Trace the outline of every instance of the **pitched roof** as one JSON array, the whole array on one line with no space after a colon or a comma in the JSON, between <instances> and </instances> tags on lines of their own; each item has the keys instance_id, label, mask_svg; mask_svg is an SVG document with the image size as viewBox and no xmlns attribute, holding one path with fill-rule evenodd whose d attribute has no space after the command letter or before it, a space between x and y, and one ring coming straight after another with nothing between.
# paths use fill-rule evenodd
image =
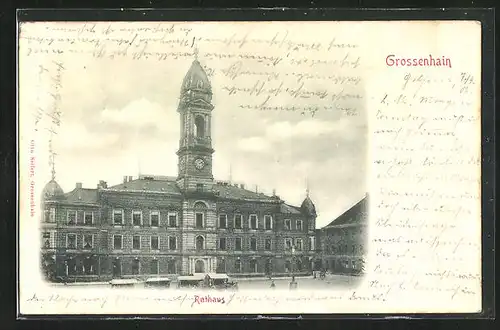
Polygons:
<instances>
[{"instance_id":1,"label":"pitched roof","mask_svg":"<svg viewBox=\"0 0 500 330\"><path fill-rule=\"evenodd\" d=\"M160 180L148 179L140 178L142 179L137 179L123 183L107 188L107 190L138 192L138 191L145 192L156 192L172 194L177 195L181 195L181 192L174 180Z\"/></svg>"},{"instance_id":2,"label":"pitched roof","mask_svg":"<svg viewBox=\"0 0 500 330\"><path fill-rule=\"evenodd\" d=\"M285 203L282 203L280 208L280 212L286 214L301 214L300 210L296 207L289 205Z\"/></svg>"},{"instance_id":3,"label":"pitched roof","mask_svg":"<svg viewBox=\"0 0 500 330\"><path fill-rule=\"evenodd\" d=\"M74 190L65 194L64 193L65 200L63 200L67 203L78 204L95 204L98 202L98 198L97 189L77 188L74 189Z\"/></svg>"},{"instance_id":4,"label":"pitched roof","mask_svg":"<svg viewBox=\"0 0 500 330\"><path fill-rule=\"evenodd\" d=\"M238 186L227 184L216 183L213 187L214 191L218 194L219 197L228 199L243 200L273 201L279 200L279 197L268 196L263 193L260 193L245 189L240 186Z\"/></svg>"},{"instance_id":5,"label":"pitched roof","mask_svg":"<svg viewBox=\"0 0 500 330\"><path fill-rule=\"evenodd\" d=\"M361 223L366 216L367 196L366 196L334 220L323 228L327 228L345 225Z\"/></svg>"}]
</instances>

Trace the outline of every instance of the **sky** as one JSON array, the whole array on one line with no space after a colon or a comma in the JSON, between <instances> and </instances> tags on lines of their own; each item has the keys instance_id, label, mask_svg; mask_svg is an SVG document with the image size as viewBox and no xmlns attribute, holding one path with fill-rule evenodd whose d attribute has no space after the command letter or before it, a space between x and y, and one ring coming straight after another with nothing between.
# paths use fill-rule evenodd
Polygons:
<instances>
[{"instance_id":1,"label":"sky","mask_svg":"<svg viewBox=\"0 0 500 330\"><path fill-rule=\"evenodd\" d=\"M335 111L319 111L313 116L287 111L263 111L239 108L240 103L255 103L251 97L242 94L230 95L222 87L234 84L251 87L256 77L240 77L238 81L232 80L223 73L230 63L226 60L219 60L206 55L218 49L214 45L200 42L198 56L201 64L214 73L211 77L214 109L212 115L213 173L216 180L228 180L231 176L232 182L245 184L247 188L271 194L274 188L279 196L290 204L299 206L305 197L307 185L318 212L317 227L324 226L362 199L366 192L366 173L367 129L364 102L357 104L358 116L347 116ZM117 59L96 59L91 56L77 58L66 58L60 93L61 124L54 139L56 179L65 192L71 191L79 181L87 188L95 188L99 180L107 181L109 185L120 184L124 175L137 177L138 173L173 176L177 175L177 150L179 142L180 121L177 109L182 81L194 58L188 57L165 61L133 60L129 58ZM216 36L229 33L230 29L196 26L198 35ZM261 37L270 36L273 32L251 24L242 30ZM321 90L333 85L329 82L310 80L306 86L311 90ZM288 95L282 94L273 100L274 104L292 105L299 102ZM273 69L283 75L299 69L284 64ZM338 74L334 67L323 69L315 67L307 72ZM283 51L266 50L264 46L251 50L272 55ZM244 62L244 66L258 71L260 64ZM45 181L50 180L50 170L45 168L42 175ZM320 104L325 100L302 100L300 102ZM348 91L350 87L334 86L338 90ZM332 36L325 36L325 41L330 40ZM40 148L47 150L45 142ZM305 51L299 55L308 57ZM297 31L305 29L299 26Z\"/></svg>"}]
</instances>

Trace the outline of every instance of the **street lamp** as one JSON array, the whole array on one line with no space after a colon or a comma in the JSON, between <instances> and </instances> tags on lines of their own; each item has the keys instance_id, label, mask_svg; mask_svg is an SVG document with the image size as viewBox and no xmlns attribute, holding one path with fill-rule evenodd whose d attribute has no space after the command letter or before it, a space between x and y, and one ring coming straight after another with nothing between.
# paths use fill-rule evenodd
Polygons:
<instances>
[{"instance_id":1,"label":"street lamp","mask_svg":"<svg viewBox=\"0 0 500 330\"><path fill-rule=\"evenodd\" d=\"M292 257L292 266L291 264L292 272L292 279L290 283L290 289L295 289L297 286L297 284L295 280L294 271L296 261L295 260L295 245L292 245L291 249Z\"/></svg>"}]
</instances>

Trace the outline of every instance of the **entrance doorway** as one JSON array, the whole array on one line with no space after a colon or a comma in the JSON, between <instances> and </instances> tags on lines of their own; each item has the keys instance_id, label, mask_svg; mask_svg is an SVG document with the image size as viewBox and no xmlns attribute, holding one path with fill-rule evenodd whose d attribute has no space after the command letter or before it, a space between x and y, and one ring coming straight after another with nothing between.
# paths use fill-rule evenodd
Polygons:
<instances>
[{"instance_id":1,"label":"entrance doorway","mask_svg":"<svg viewBox=\"0 0 500 330\"><path fill-rule=\"evenodd\" d=\"M116 278L121 277L122 272L121 261L120 259L114 259L113 262L113 277Z\"/></svg>"},{"instance_id":2,"label":"entrance doorway","mask_svg":"<svg viewBox=\"0 0 500 330\"><path fill-rule=\"evenodd\" d=\"M205 271L205 265L203 260L197 260L195 263L195 273L204 273Z\"/></svg>"}]
</instances>

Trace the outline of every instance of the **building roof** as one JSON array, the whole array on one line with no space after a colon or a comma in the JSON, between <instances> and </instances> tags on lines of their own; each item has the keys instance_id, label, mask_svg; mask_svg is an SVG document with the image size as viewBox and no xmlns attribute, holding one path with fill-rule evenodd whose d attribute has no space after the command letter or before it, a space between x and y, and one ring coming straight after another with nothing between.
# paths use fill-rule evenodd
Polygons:
<instances>
[{"instance_id":1,"label":"building roof","mask_svg":"<svg viewBox=\"0 0 500 330\"><path fill-rule=\"evenodd\" d=\"M253 192L255 191L248 190L240 186L233 185L225 183L215 183L213 188L217 195L222 198L240 200L247 200L270 201L276 201L280 199L278 197L268 196L263 193Z\"/></svg>"},{"instance_id":2,"label":"building roof","mask_svg":"<svg viewBox=\"0 0 500 330\"><path fill-rule=\"evenodd\" d=\"M207 75L205 71L198 60L196 58L192 63L192 64L185 77L182 84L181 93L189 90L196 90L211 93L211 85Z\"/></svg>"},{"instance_id":3,"label":"building roof","mask_svg":"<svg viewBox=\"0 0 500 330\"><path fill-rule=\"evenodd\" d=\"M65 199L63 200L68 203L75 204L97 204L98 202L98 196L97 189L79 188L75 188L73 191L69 192L64 195Z\"/></svg>"},{"instance_id":4,"label":"building roof","mask_svg":"<svg viewBox=\"0 0 500 330\"><path fill-rule=\"evenodd\" d=\"M329 224L322 229L332 228L340 226L356 224L360 224L366 219L367 197L366 195L365 197L334 220Z\"/></svg>"},{"instance_id":5,"label":"building roof","mask_svg":"<svg viewBox=\"0 0 500 330\"><path fill-rule=\"evenodd\" d=\"M314 204L309 196L305 196L307 197L305 198L301 205L301 209L303 212L305 214L312 217L316 217L317 216L316 209Z\"/></svg>"},{"instance_id":6,"label":"building roof","mask_svg":"<svg viewBox=\"0 0 500 330\"><path fill-rule=\"evenodd\" d=\"M175 180L169 179L153 179L140 178L113 186L106 189L108 190L115 191L146 192L153 192L166 193L176 195L181 195L181 192L176 183Z\"/></svg>"},{"instance_id":7,"label":"building roof","mask_svg":"<svg viewBox=\"0 0 500 330\"><path fill-rule=\"evenodd\" d=\"M64 193L63 190L57 182L53 179L47 183L44 188L42 193L43 199L56 199L64 197Z\"/></svg>"},{"instance_id":8,"label":"building roof","mask_svg":"<svg viewBox=\"0 0 500 330\"><path fill-rule=\"evenodd\" d=\"M285 203L282 203L280 208L280 212L284 214L301 214L300 210L297 207L289 205Z\"/></svg>"}]
</instances>

